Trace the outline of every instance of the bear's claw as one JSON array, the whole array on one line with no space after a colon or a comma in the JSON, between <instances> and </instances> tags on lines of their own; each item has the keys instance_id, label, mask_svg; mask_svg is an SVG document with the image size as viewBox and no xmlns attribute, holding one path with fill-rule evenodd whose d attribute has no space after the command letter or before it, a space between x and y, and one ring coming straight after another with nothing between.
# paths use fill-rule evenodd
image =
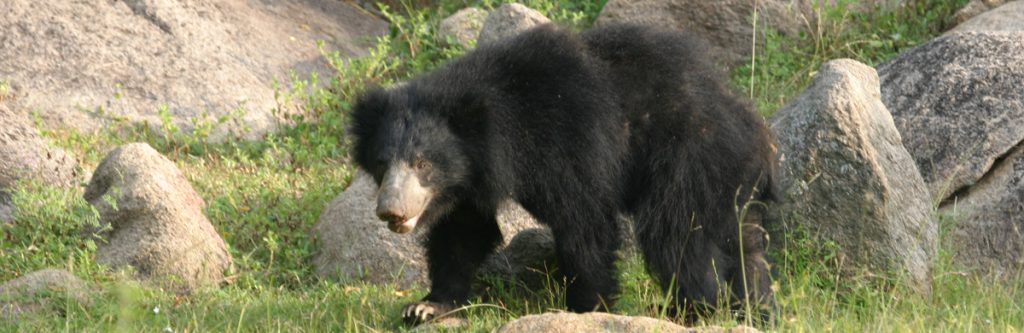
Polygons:
<instances>
[{"instance_id":1,"label":"bear's claw","mask_svg":"<svg viewBox=\"0 0 1024 333\"><path fill-rule=\"evenodd\" d=\"M402 318L406 323L413 324L420 324L426 322L443 315L452 310L454 307L438 303L427 301L422 301L420 302L412 303L405 306L402 311Z\"/></svg>"}]
</instances>

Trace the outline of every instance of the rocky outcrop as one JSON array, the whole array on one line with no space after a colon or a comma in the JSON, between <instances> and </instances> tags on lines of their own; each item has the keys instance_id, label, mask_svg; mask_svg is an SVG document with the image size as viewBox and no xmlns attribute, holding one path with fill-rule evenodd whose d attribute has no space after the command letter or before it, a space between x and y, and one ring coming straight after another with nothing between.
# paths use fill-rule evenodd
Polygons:
<instances>
[{"instance_id":1,"label":"rocky outcrop","mask_svg":"<svg viewBox=\"0 0 1024 333\"><path fill-rule=\"evenodd\" d=\"M420 242L426 228L415 228L410 235L393 233L375 215L377 186L372 177L361 171L354 176L351 185L327 206L311 232L319 244L319 248L313 259L317 274L323 278L346 280L359 279L374 283L395 282L402 286L425 285L427 281L425 253ZM498 212L499 226L507 244L523 230L541 228L519 205L507 205ZM505 254L493 256L482 270L504 272L518 268L509 268L508 264L517 260L508 260L510 256L518 259L522 256Z\"/></svg>"},{"instance_id":2,"label":"rocky outcrop","mask_svg":"<svg viewBox=\"0 0 1024 333\"><path fill-rule=\"evenodd\" d=\"M609 0L597 19L596 25L604 25L614 23L635 23L676 30L692 31L708 39L714 47L713 53L724 58L726 64L734 65L749 60L755 28L750 22L756 8L759 21L757 27L757 41L763 41L766 26L785 34L794 35L805 29L806 24L814 21L812 6L806 1L769 0L755 2L743 0L703 1L695 0Z\"/></svg>"},{"instance_id":3,"label":"rocky outcrop","mask_svg":"<svg viewBox=\"0 0 1024 333\"><path fill-rule=\"evenodd\" d=\"M878 71L882 84L882 100L892 112L896 126L903 135L903 143L914 159L936 202L949 200L954 193L974 185L992 167L994 162L1024 140L1024 81L1024 33L960 33L941 37L910 50L879 66Z\"/></svg>"},{"instance_id":4,"label":"rocky outcrop","mask_svg":"<svg viewBox=\"0 0 1024 333\"><path fill-rule=\"evenodd\" d=\"M529 8L520 4L511 3L502 5L492 11L487 17L479 34L478 44L490 43L498 41L502 39L514 36L532 27L550 22L550 20L538 11Z\"/></svg>"},{"instance_id":5,"label":"rocky outcrop","mask_svg":"<svg viewBox=\"0 0 1024 333\"><path fill-rule=\"evenodd\" d=\"M637 333L653 332L674 333L758 333L759 331L751 327L741 326L726 328L715 326L687 328L668 321L647 317L615 315L606 313L593 312L584 314L568 313L548 313L537 315L528 315L507 323L495 331L499 333L548 333L571 332L594 332Z\"/></svg>"},{"instance_id":6,"label":"rocky outcrop","mask_svg":"<svg viewBox=\"0 0 1024 333\"><path fill-rule=\"evenodd\" d=\"M387 24L348 2L332 0L291 0L269 1L206 0L61 1L4 0L0 7L0 78L11 83L15 109L38 110L49 126L70 126L89 131L117 118L152 125L161 124L160 110L164 109L173 123L186 130L192 127L191 119L208 113L210 122L219 117L233 115L239 118L213 130L215 138L231 133L254 137L275 127L280 119L272 111L278 107L273 88L274 79L287 83L293 70L301 76L311 72L334 73L318 50L316 42L323 39L327 50L338 50L344 56L365 54L367 36L384 34Z\"/></svg>"},{"instance_id":7,"label":"rocky outcrop","mask_svg":"<svg viewBox=\"0 0 1024 333\"><path fill-rule=\"evenodd\" d=\"M937 224L933 221L927 189L911 157L903 146L891 116L880 98L878 77L872 68L852 60L834 60L823 65L814 78L811 86L789 105L778 111L770 122L777 135L781 157L780 186L783 191L782 203L778 207L785 222L801 225L809 230L813 237L837 243L841 249L839 262L845 264L842 271L857 274L865 271L875 274L897 273L907 275L911 286L923 292L930 291L930 273L937 250Z\"/></svg>"},{"instance_id":8,"label":"rocky outcrop","mask_svg":"<svg viewBox=\"0 0 1024 333\"><path fill-rule=\"evenodd\" d=\"M941 210L953 219L946 246L952 253L954 262L980 275L989 274L1006 277L1018 277L1024 266L1024 220L1021 213L1024 206L1024 168L1020 151L1024 143L1024 79L1024 32L966 32L949 34L908 51L878 68L882 83L883 100L891 110L907 148L914 158L930 188L933 201L942 203ZM999 7L1018 6L1024 3L1019 1ZM975 18L981 20L989 13Z\"/></svg>"},{"instance_id":9,"label":"rocky outcrop","mask_svg":"<svg viewBox=\"0 0 1024 333\"><path fill-rule=\"evenodd\" d=\"M105 241L98 244L95 261L115 268L131 267L140 279L181 292L187 292L202 286L220 283L232 262L225 243L203 213L205 203L173 163L144 143L135 143L120 147L109 153L96 169L84 195L85 199L99 210L101 221L101 235Z\"/></svg>"},{"instance_id":10,"label":"rocky outcrop","mask_svg":"<svg viewBox=\"0 0 1024 333\"><path fill-rule=\"evenodd\" d=\"M0 285L0 320L17 321L21 316L30 315L42 315L48 311L50 316L60 313L59 301L72 301L85 305L91 304L91 288L84 282L66 270L60 269L46 269L30 273Z\"/></svg>"},{"instance_id":11,"label":"rocky outcrop","mask_svg":"<svg viewBox=\"0 0 1024 333\"><path fill-rule=\"evenodd\" d=\"M994 9L985 11L976 16L972 15L970 20L962 21L953 29L946 34L962 32L987 32L1010 31L1024 32L1024 1L1013 1ZM975 0L971 4L983 1Z\"/></svg>"}]
</instances>

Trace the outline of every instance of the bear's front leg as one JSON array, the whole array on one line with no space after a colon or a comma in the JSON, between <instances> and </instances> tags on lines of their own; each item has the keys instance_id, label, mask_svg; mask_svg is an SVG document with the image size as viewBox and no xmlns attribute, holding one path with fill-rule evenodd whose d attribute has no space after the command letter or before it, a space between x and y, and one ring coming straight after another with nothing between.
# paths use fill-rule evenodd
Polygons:
<instances>
[{"instance_id":1,"label":"bear's front leg","mask_svg":"<svg viewBox=\"0 0 1024 333\"><path fill-rule=\"evenodd\" d=\"M467 303L470 295L472 282L478 267L494 250L501 240L501 233L494 213L482 213L468 205L460 205L435 225L429 233L426 242L431 291L422 301L407 305L402 312L402 318L406 323L419 324L440 316Z\"/></svg>"}]
</instances>

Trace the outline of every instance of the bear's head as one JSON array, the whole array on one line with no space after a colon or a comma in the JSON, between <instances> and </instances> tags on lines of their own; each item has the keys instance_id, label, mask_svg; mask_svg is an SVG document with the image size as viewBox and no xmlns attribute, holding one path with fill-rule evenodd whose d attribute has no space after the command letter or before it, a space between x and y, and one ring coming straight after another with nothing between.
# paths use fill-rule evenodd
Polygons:
<instances>
[{"instance_id":1,"label":"bear's head","mask_svg":"<svg viewBox=\"0 0 1024 333\"><path fill-rule=\"evenodd\" d=\"M469 165L461 140L452 131L443 107L433 98L426 98L410 84L403 84L389 89L374 89L362 95L355 104L351 132L354 138L355 158L357 164L372 175L380 187L377 196L376 216L387 223L390 230L397 233L407 233L417 226L431 223L448 212L458 200L459 187L466 187Z\"/></svg>"}]
</instances>

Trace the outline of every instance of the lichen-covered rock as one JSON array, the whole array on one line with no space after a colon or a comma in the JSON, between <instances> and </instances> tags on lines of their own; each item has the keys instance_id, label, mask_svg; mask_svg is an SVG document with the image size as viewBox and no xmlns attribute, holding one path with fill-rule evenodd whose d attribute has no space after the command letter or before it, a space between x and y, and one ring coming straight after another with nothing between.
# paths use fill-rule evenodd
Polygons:
<instances>
[{"instance_id":1,"label":"lichen-covered rock","mask_svg":"<svg viewBox=\"0 0 1024 333\"><path fill-rule=\"evenodd\" d=\"M954 226L947 237L947 243L950 248L955 263L982 275L989 274L1007 279L1015 279L1024 278L1024 142L996 165L986 176L962 196L957 202L945 205L941 210L947 215L955 219Z\"/></svg>"},{"instance_id":2,"label":"lichen-covered rock","mask_svg":"<svg viewBox=\"0 0 1024 333\"><path fill-rule=\"evenodd\" d=\"M550 22L550 20L539 12L520 4L512 3L505 4L493 10L487 17L479 34L478 44L490 43L498 41L502 39L514 36L532 27Z\"/></svg>"},{"instance_id":3,"label":"lichen-covered rock","mask_svg":"<svg viewBox=\"0 0 1024 333\"><path fill-rule=\"evenodd\" d=\"M96 252L96 262L114 267L131 266L140 278L179 292L187 292L202 286L220 283L232 262L225 243L203 213L205 202L194 190L188 181L172 162L144 143L135 143L122 146L110 152L96 169L83 197L99 211L105 242L100 242Z\"/></svg>"},{"instance_id":4,"label":"lichen-covered rock","mask_svg":"<svg viewBox=\"0 0 1024 333\"><path fill-rule=\"evenodd\" d=\"M91 304L91 295L92 291L88 285L66 270L60 269L45 269L30 273L0 285L0 320L8 320L15 321L21 316L29 314L38 314L44 311L50 311L54 314L60 313L55 300L73 301L85 305Z\"/></svg>"},{"instance_id":5,"label":"lichen-covered rock","mask_svg":"<svg viewBox=\"0 0 1024 333\"><path fill-rule=\"evenodd\" d=\"M687 328L668 321L646 317L617 315L605 313L592 312L583 314L569 313L548 313L537 315L530 315L519 318L504 325L496 330L497 333L546 333L579 332L637 333L655 332L670 333L758 333L759 331L751 327L741 326L726 328L715 326Z\"/></svg>"},{"instance_id":6,"label":"lichen-covered rock","mask_svg":"<svg viewBox=\"0 0 1024 333\"><path fill-rule=\"evenodd\" d=\"M360 279L374 283L394 282L402 286L427 285L426 260L421 241L426 228L415 228L411 234L399 234L392 232L375 215L377 186L371 176L361 171L354 176L350 186L326 207L312 231L320 246L312 261L320 277L344 280ZM509 204L499 210L498 220L506 245L522 230L542 228L533 218L519 206ZM497 255L490 260L499 260Z\"/></svg>"},{"instance_id":7,"label":"lichen-covered rock","mask_svg":"<svg viewBox=\"0 0 1024 333\"><path fill-rule=\"evenodd\" d=\"M999 32L995 33L960 33L943 36L910 50L879 66L878 71L882 84L882 100L892 113L896 126L902 135L903 144L913 157L929 188L934 202L949 200L954 193L972 186L991 168L994 162L1024 140L1024 38L1024 32Z\"/></svg>"},{"instance_id":8,"label":"lichen-covered rock","mask_svg":"<svg viewBox=\"0 0 1024 333\"><path fill-rule=\"evenodd\" d=\"M160 124L163 106L173 123L186 130L192 127L190 119L208 112L211 121L222 116L237 115L241 118L214 129L214 137L235 133L254 137L274 128L280 120L273 111L280 107L275 97L274 80L288 84L292 70L301 75L318 71L324 77L334 72L316 45L322 39L327 50L338 50L342 56L364 55L371 36L386 33L386 23L345 1L323 0L236 1L232 0L207 0L59 1L3 0L0 6L0 79L8 80L14 89L13 105L19 110L39 110L43 120L50 126L70 126L87 131L102 127L107 120L123 118L136 123Z\"/></svg>"},{"instance_id":9,"label":"lichen-covered rock","mask_svg":"<svg viewBox=\"0 0 1024 333\"><path fill-rule=\"evenodd\" d=\"M62 150L50 147L49 142L42 137L29 120L23 115L12 112L4 105L0 104L0 190L9 189L21 180L32 179L48 185L61 186L69 186L73 184L78 176L77 162Z\"/></svg>"},{"instance_id":10,"label":"lichen-covered rock","mask_svg":"<svg viewBox=\"0 0 1024 333\"><path fill-rule=\"evenodd\" d=\"M750 22L756 7L758 18L758 33L763 33L766 27L770 27L785 34L795 35L804 29L805 24L814 20L810 3L806 1L770 0L761 1L731 0L704 1L700 0L609 0L599 15L596 25L604 25L614 23L636 23L670 29L694 32L709 40L714 47L713 53L724 58L726 64L734 65L748 59L752 49L751 39L754 35L754 27ZM756 40L763 41L763 36L758 36Z\"/></svg>"},{"instance_id":11,"label":"lichen-covered rock","mask_svg":"<svg viewBox=\"0 0 1024 333\"><path fill-rule=\"evenodd\" d=\"M473 7L467 7L442 20L439 26L438 35L445 40L451 38L461 45L466 48L472 47L477 39L484 24L484 21L488 15L487 11Z\"/></svg>"},{"instance_id":12,"label":"lichen-covered rock","mask_svg":"<svg viewBox=\"0 0 1024 333\"><path fill-rule=\"evenodd\" d=\"M961 32L971 32L1024 31L1024 1L1013 1L990 10L986 7L985 11L970 16L970 20L958 21L960 23L953 29L946 34ZM970 3L983 3L983 1L975 0ZM1001 3L1003 1L993 1Z\"/></svg>"},{"instance_id":13,"label":"lichen-covered rock","mask_svg":"<svg viewBox=\"0 0 1024 333\"><path fill-rule=\"evenodd\" d=\"M840 246L844 272L881 274L894 273L907 275L911 286L923 292L930 291L930 273L937 250L937 224L933 221L927 189L910 156L902 144L889 112L880 100L879 81L874 69L852 60L834 60L823 65L814 78L811 86L789 105L778 111L770 123L777 134L781 159L779 182L784 194L778 209L785 221L802 225L812 232L812 236L835 242Z\"/></svg>"}]
</instances>

